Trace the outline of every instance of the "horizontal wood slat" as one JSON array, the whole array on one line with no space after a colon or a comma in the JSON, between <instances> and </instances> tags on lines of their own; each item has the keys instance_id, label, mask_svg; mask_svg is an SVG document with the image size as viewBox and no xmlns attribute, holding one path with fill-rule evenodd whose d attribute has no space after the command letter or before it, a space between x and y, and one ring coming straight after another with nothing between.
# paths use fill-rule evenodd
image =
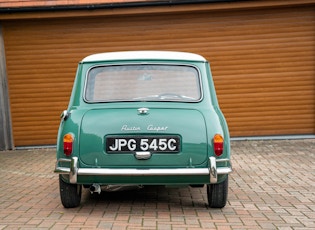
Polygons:
<instances>
[{"instance_id":1,"label":"horizontal wood slat","mask_svg":"<svg viewBox=\"0 0 315 230\"><path fill-rule=\"evenodd\" d=\"M284 8L211 12L167 14L163 15L153 14L149 17L145 15L136 15L87 18L29 20L19 21L4 21L3 26L13 126L14 141L17 146L32 145L55 144L59 121L59 115L67 106L78 61L91 53L128 50L172 50L194 52L203 55L210 61L220 105L227 119L232 136L299 134L315 134L315 7Z\"/></svg>"}]
</instances>

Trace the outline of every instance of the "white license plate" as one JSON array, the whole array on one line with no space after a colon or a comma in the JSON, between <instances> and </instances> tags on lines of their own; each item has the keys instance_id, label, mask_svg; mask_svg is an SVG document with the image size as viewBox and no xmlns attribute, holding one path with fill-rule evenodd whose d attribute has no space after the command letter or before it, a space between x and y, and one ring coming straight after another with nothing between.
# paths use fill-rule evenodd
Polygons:
<instances>
[{"instance_id":1,"label":"white license plate","mask_svg":"<svg viewBox=\"0 0 315 230\"><path fill-rule=\"evenodd\" d=\"M136 136L122 137L116 136L106 137L106 152L110 153L135 152L149 151L150 152L168 152L175 153L180 151L180 136L148 136L142 137Z\"/></svg>"}]
</instances>

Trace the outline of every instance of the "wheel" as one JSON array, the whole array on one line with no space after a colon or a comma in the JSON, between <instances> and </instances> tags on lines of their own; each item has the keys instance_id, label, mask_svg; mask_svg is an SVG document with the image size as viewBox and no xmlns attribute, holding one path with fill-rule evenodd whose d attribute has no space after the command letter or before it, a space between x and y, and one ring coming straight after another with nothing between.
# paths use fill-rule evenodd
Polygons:
<instances>
[{"instance_id":1,"label":"wheel","mask_svg":"<svg viewBox=\"0 0 315 230\"><path fill-rule=\"evenodd\" d=\"M214 208L222 208L226 205L228 193L228 176L223 182L216 184L208 184L207 187L207 195L209 207Z\"/></svg>"},{"instance_id":2,"label":"wheel","mask_svg":"<svg viewBox=\"0 0 315 230\"><path fill-rule=\"evenodd\" d=\"M59 181L60 195L61 201L64 207L67 208L74 208L78 206L79 206L81 200L82 186L77 184L70 184L63 181L61 175L59 175Z\"/></svg>"}]
</instances>

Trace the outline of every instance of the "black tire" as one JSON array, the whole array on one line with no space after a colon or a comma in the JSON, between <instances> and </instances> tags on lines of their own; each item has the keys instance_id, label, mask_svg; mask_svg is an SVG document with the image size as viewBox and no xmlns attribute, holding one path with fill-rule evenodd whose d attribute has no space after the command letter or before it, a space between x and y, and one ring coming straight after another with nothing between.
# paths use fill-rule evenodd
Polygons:
<instances>
[{"instance_id":1,"label":"black tire","mask_svg":"<svg viewBox=\"0 0 315 230\"><path fill-rule=\"evenodd\" d=\"M207 187L207 194L209 207L214 208L222 208L226 205L228 193L228 178L227 176L226 180L220 183L216 184L208 184Z\"/></svg>"},{"instance_id":2,"label":"black tire","mask_svg":"<svg viewBox=\"0 0 315 230\"><path fill-rule=\"evenodd\" d=\"M75 184L70 184L63 181L61 175L59 175L59 181L60 195L61 201L64 207L67 208L74 208L79 206L81 201L82 187L81 185Z\"/></svg>"}]
</instances>

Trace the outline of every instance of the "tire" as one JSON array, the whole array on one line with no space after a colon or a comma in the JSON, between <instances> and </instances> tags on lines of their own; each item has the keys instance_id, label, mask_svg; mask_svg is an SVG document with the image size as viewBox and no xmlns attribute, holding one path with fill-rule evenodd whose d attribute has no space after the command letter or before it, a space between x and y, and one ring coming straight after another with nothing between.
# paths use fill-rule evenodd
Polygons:
<instances>
[{"instance_id":1,"label":"tire","mask_svg":"<svg viewBox=\"0 0 315 230\"><path fill-rule=\"evenodd\" d=\"M75 184L70 184L63 181L61 175L59 175L59 181L60 195L61 201L64 207L67 208L74 208L79 206L81 201L82 187L81 185Z\"/></svg>"},{"instance_id":2,"label":"tire","mask_svg":"<svg viewBox=\"0 0 315 230\"><path fill-rule=\"evenodd\" d=\"M208 184L207 187L207 195L209 207L214 208L222 208L226 205L228 193L228 176L223 182L216 184Z\"/></svg>"}]
</instances>

